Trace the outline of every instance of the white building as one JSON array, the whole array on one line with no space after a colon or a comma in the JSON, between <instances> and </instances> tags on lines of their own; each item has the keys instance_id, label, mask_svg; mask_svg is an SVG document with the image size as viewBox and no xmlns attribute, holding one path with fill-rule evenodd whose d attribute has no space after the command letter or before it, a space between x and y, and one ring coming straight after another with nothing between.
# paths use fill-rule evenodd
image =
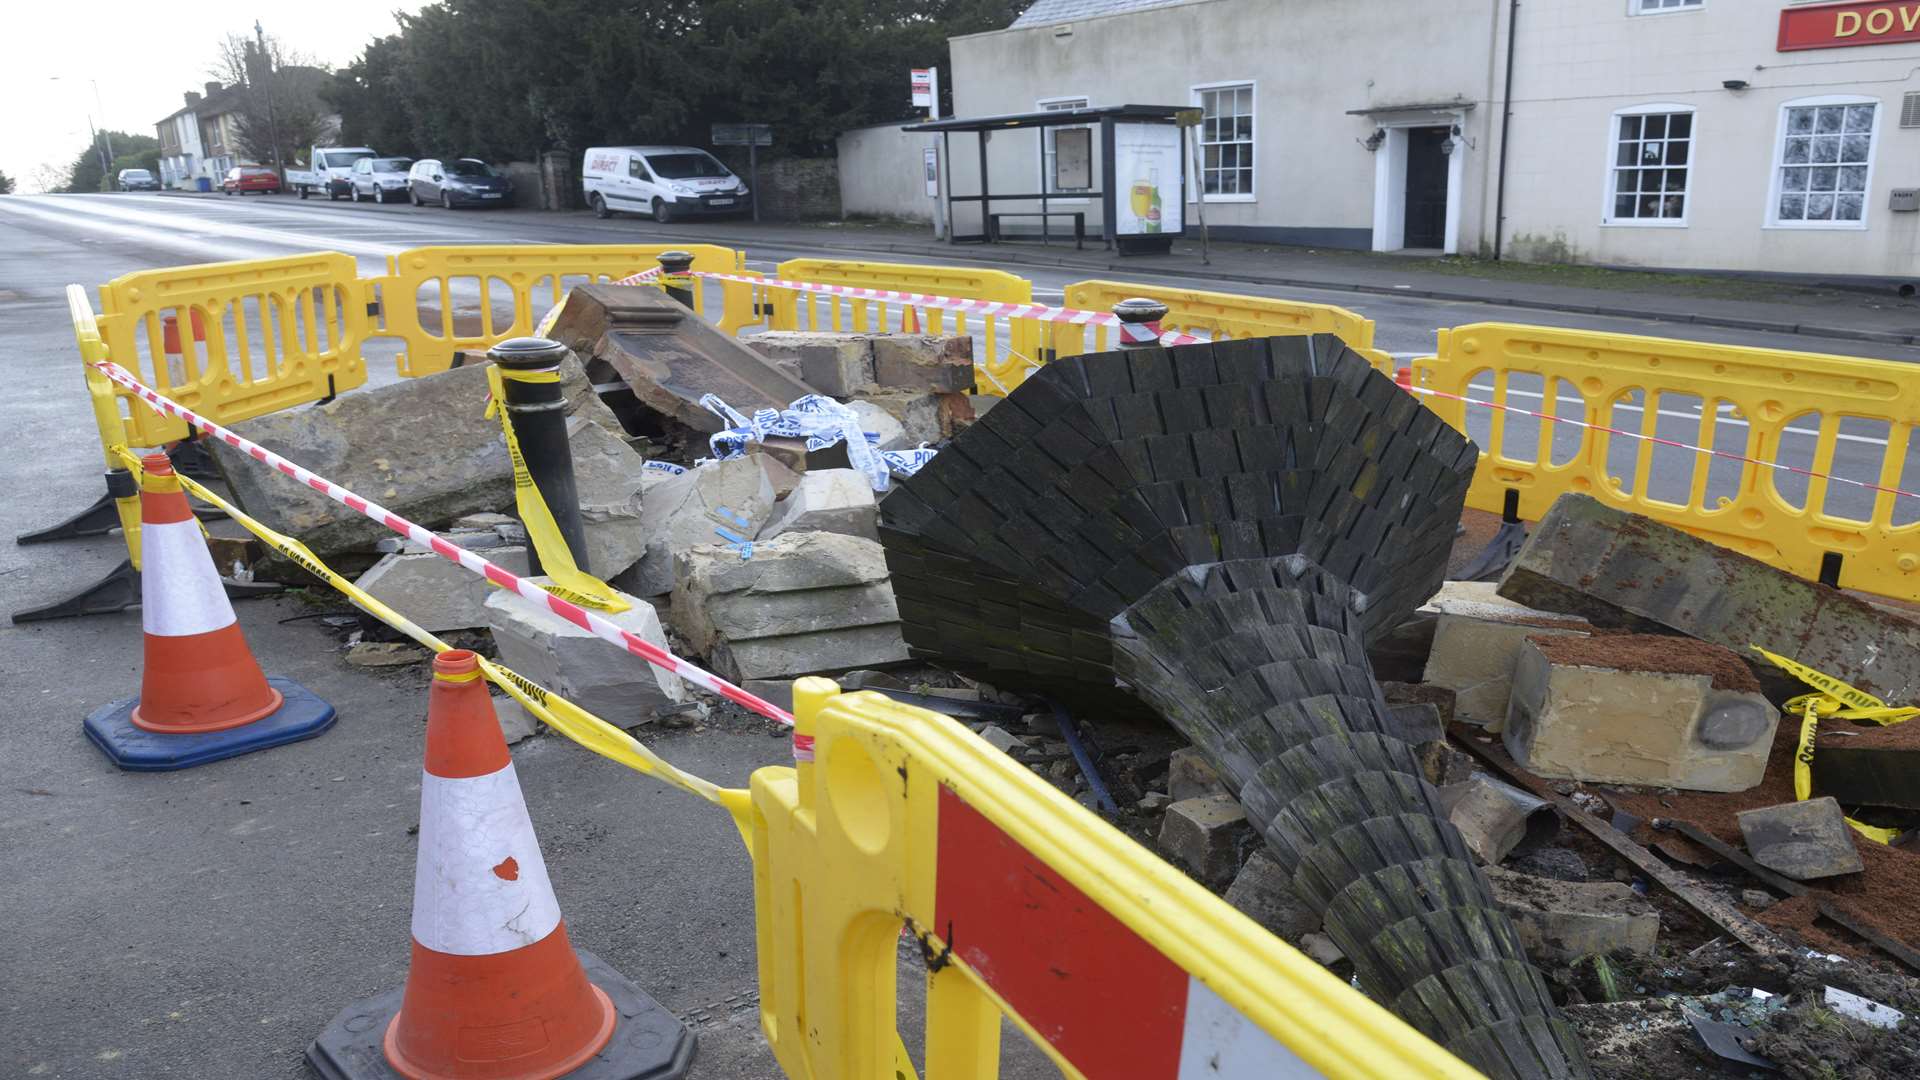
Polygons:
<instances>
[{"instance_id":1,"label":"white building","mask_svg":"<svg viewBox=\"0 0 1920 1080\"><path fill-rule=\"evenodd\" d=\"M190 190L194 188L196 178L207 175L203 170L204 154L197 111L202 101L202 94L195 92L185 92L185 106L156 124L156 134L161 145L160 182L164 188Z\"/></svg>"},{"instance_id":2,"label":"white building","mask_svg":"<svg viewBox=\"0 0 1920 1080\"><path fill-rule=\"evenodd\" d=\"M1080 106L1194 104L1205 110L1199 133L1209 226L1221 238L1386 251L1423 249L1534 260L1836 275L1920 277L1912 190L1920 176L1920 0L1832 4L1735 0L1038 0L1009 28L951 40L954 114L967 118ZM849 212L926 213L920 152L927 139L873 127L842 136L842 173L863 178L843 199ZM1016 129L989 140L991 189L1009 194L1051 183L1051 134ZM946 175L956 194L977 193L975 137L954 135ZM1086 199L1091 233L1099 201Z\"/></svg>"}]
</instances>

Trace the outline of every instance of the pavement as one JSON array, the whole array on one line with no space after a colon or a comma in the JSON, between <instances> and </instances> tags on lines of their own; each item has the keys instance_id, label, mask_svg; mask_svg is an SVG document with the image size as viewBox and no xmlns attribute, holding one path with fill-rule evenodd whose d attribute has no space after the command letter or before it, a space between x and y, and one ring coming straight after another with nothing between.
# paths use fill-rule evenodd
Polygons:
<instances>
[{"instance_id":1,"label":"pavement","mask_svg":"<svg viewBox=\"0 0 1920 1080\"><path fill-rule=\"evenodd\" d=\"M0 628L7 689L0 696L0 844L11 858L0 901L15 916L0 984L0 1012L15 1035L0 1042L0 1075L86 1078L301 1077L304 1046L347 1003L399 984L405 975L426 673L353 669L303 597L242 602L239 617L265 667L300 680L339 708L340 724L314 740L174 774L124 774L111 767L80 735L87 712L138 690L142 636L138 612ZM78 372L62 289L150 267L334 248L380 273L389 254L432 243L630 242L663 237L740 245L761 269L778 259L827 252L947 262L944 246L906 251L907 231L715 222L673 225L526 211L462 212L255 197L116 196L0 197L0 331L8 345L7 408L16 451L0 457L0 526L10 535L57 521L99 494L101 462ZM724 815L550 735L516 747L516 763L570 932L691 1024L702 1042L693 1076L730 1079L779 1075L758 1033L750 861ZM1431 347L1435 328L1496 319L1684 336L1767 347L1848 351L1829 331L1865 324L1868 297L1796 290L1771 329L1698 322L1708 296L1658 318L1621 316L1619 308L1663 299L1615 290L1616 310L1534 310L1517 288L1475 300L1416 295L1414 269L1390 262L1357 293L1336 278L1344 258L1314 263L1312 287L1253 281L1229 290L1351 305L1378 322L1381 347L1407 354ZM10 611L46 602L102 575L123 555L118 538L21 547L0 541L0 607ZM751 722L647 735L666 758L723 784L743 784L753 769L786 758L784 739ZM1209 269L1188 257L1038 264L1051 250L987 252L1022 269L1044 297L1091 273L1190 286L1235 282L1224 244ZM918 960L901 956L902 1030L914 1041ZM1053 1075L1019 1039L1006 1075ZM1884 341L1870 355L1914 362L1920 349ZM1266 266L1254 252L1232 253L1247 272Z\"/></svg>"}]
</instances>

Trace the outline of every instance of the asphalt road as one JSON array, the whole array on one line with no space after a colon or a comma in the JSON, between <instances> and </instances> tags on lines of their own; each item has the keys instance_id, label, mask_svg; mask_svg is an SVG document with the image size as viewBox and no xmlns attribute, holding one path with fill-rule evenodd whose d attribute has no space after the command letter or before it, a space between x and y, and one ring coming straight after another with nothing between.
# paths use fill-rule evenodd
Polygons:
<instances>
[{"instance_id":1,"label":"asphalt road","mask_svg":"<svg viewBox=\"0 0 1920 1080\"><path fill-rule=\"evenodd\" d=\"M405 975L425 685L424 672L377 673L345 666L336 643L293 598L243 603L240 618L267 669L295 677L339 707L340 725L314 741L174 774L118 773L82 738L80 721L89 710L137 691L142 641L138 613L0 628L5 693L0 693L0 847L10 859L0 896L15 928L0 946L0 1012L13 1036L0 1041L0 1075L71 1077L300 1077L303 1046L346 1003L398 984ZM726 222L662 229L642 220L514 212L477 213L252 197L237 199L123 195L0 198L0 341L6 342L5 407L14 451L0 456L0 526L9 535L57 521L98 495L100 461L77 370L62 288L149 267L335 249L356 256L366 274L383 271L386 255L429 243L572 243L699 237L749 248L755 269L814 251L754 244ZM696 1026L702 1045L696 1077L777 1076L756 1028L750 863L723 815L550 736L517 748L517 765L571 933ZM1380 347L1407 355L1430 349L1435 328L1495 319L1700 337L1739 344L1849 352L1848 344L1702 327L1679 327L1452 302L1288 291L1290 297L1352 306L1376 320ZM10 611L53 599L107 571L122 555L117 538L23 547L0 542L0 607ZM661 733L652 743L673 761L722 783L743 784L753 768L783 759L784 741L747 728ZM1023 266L1047 301L1084 273ZM1662 435L1681 438L1690 419L1685 403L1660 402ZM1873 459L1876 432L1864 429L1845 452ZM1655 488L1667 491L1678 474L1656 455ZM1029 1050L1010 1073L1042 1075ZM902 960L902 985L914 983L914 963ZM1887 359L1916 360L1899 349L1878 349Z\"/></svg>"}]
</instances>

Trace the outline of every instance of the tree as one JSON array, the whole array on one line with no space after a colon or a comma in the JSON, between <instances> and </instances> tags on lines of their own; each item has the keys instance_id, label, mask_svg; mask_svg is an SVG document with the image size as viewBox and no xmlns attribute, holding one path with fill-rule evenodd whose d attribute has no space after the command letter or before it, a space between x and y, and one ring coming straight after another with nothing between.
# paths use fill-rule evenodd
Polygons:
<instances>
[{"instance_id":1,"label":"tree","mask_svg":"<svg viewBox=\"0 0 1920 1080\"><path fill-rule=\"evenodd\" d=\"M113 177L122 168L146 168L157 176L160 145L154 136L113 131L103 131L84 149L79 152L65 172L64 181L48 189L71 193L80 193L112 190ZM103 166L101 148L103 140L112 147L114 157ZM41 176L42 183L54 178Z\"/></svg>"},{"instance_id":2,"label":"tree","mask_svg":"<svg viewBox=\"0 0 1920 1080\"><path fill-rule=\"evenodd\" d=\"M14 193L15 189L15 184L14 180L2 171L0 171L0 195L9 195Z\"/></svg>"},{"instance_id":3,"label":"tree","mask_svg":"<svg viewBox=\"0 0 1920 1080\"><path fill-rule=\"evenodd\" d=\"M35 168L32 180L35 187L42 193L61 192L67 190L71 177L70 168L48 163L43 163Z\"/></svg>"},{"instance_id":4,"label":"tree","mask_svg":"<svg viewBox=\"0 0 1920 1080\"><path fill-rule=\"evenodd\" d=\"M234 126L238 151L248 159L281 168L304 154L305 149L327 132L331 123L320 91L332 82L331 73L315 65L310 57L289 48L257 26L255 36L230 33L221 40L208 74L242 95Z\"/></svg>"}]
</instances>

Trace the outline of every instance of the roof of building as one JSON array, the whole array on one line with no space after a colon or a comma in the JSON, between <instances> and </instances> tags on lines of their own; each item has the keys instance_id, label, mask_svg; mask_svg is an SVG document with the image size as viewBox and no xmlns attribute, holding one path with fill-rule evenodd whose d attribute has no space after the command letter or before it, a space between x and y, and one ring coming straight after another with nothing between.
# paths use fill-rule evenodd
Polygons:
<instances>
[{"instance_id":1,"label":"roof of building","mask_svg":"<svg viewBox=\"0 0 1920 1080\"><path fill-rule=\"evenodd\" d=\"M1010 25L1014 28L1053 25L1082 19L1119 14L1140 10L1169 6L1186 0L1037 0Z\"/></svg>"}]
</instances>

